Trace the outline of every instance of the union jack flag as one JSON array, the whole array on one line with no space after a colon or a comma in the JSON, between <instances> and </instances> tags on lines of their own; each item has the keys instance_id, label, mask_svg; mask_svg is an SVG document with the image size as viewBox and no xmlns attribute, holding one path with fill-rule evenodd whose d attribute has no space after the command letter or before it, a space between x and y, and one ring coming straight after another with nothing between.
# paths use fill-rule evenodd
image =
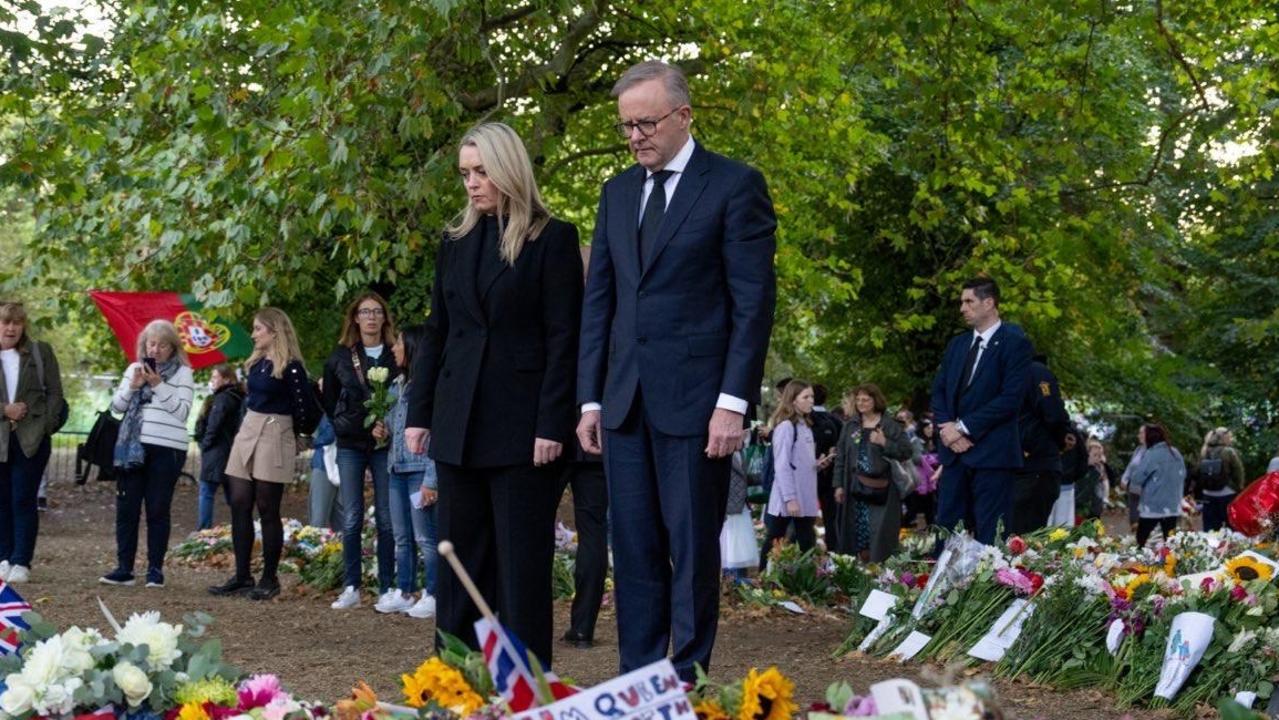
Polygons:
<instances>
[{"instance_id":1,"label":"union jack flag","mask_svg":"<svg viewBox=\"0 0 1279 720\"><path fill-rule=\"evenodd\" d=\"M475 622L476 633L495 688L514 712L522 712L538 705L538 680L532 668L531 655L519 639L499 623L482 618ZM559 700L576 693L576 689L559 680L553 672L545 670L542 674L554 700Z\"/></svg>"},{"instance_id":2,"label":"union jack flag","mask_svg":"<svg viewBox=\"0 0 1279 720\"><path fill-rule=\"evenodd\" d=\"M31 605L24 600L12 586L0 579L0 655L16 653L21 645L20 630L29 630L29 625L22 619L22 614L32 609Z\"/></svg>"}]
</instances>

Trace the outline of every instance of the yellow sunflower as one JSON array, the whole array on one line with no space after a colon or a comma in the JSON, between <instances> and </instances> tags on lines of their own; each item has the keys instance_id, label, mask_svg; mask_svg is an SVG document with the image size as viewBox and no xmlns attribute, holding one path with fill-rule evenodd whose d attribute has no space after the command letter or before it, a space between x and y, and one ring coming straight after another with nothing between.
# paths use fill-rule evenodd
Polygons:
<instances>
[{"instance_id":1,"label":"yellow sunflower","mask_svg":"<svg viewBox=\"0 0 1279 720\"><path fill-rule=\"evenodd\" d=\"M1177 560L1177 555L1170 551L1164 561L1164 573L1170 577L1175 577L1175 571Z\"/></svg>"},{"instance_id":2,"label":"yellow sunflower","mask_svg":"<svg viewBox=\"0 0 1279 720\"><path fill-rule=\"evenodd\" d=\"M438 705L462 716L469 715L484 706L484 701L472 688L460 672L436 657L432 657L419 666L412 675L401 675L406 704L415 708L420 708L433 701Z\"/></svg>"},{"instance_id":3,"label":"yellow sunflower","mask_svg":"<svg viewBox=\"0 0 1279 720\"><path fill-rule=\"evenodd\" d=\"M1129 598L1132 598L1135 591L1143 585L1150 584L1151 580L1150 575L1143 573L1135 576L1127 583L1126 588Z\"/></svg>"},{"instance_id":4,"label":"yellow sunflower","mask_svg":"<svg viewBox=\"0 0 1279 720\"><path fill-rule=\"evenodd\" d=\"M798 708L793 701L793 683L783 675L774 666L762 673L753 667L743 682L742 703L737 715L737 720L789 720Z\"/></svg>"},{"instance_id":5,"label":"yellow sunflower","mask_svg":"<svg viewBox=\"0 0 1279 720\"><path fill-rule=\"evenodd\" d=\"M698 720L731 720L729 716L722 706L715 700L709 699L700 702L693 708Z\"/></svg>"},{"instance_id":6,"label":"yellow sunflower","mask_svg":"<svg viewBox=\"0 0 1279 720\"><path fill-rule=\"evenodd\" d=\"M1236 582L1246 582L1260 579L1266 581L1270 580L1273 575L1273 568L1269 565L1247 555L1240 555L1227 562L1226 570Z\"/></svg>"}]
</instances>

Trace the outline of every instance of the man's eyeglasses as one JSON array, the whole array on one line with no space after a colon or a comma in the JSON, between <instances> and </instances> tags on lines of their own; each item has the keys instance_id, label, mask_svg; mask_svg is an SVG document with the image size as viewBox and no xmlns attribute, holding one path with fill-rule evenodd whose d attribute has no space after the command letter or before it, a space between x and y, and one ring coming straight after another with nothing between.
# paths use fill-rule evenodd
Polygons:
<instances>
[{"instance_id":1,"label":"man's eyeglasses","mask_svg":"<svg viewBox=\"0 0 1279 720\"><path fill-rule=\"evenodd\" d=\"M384 311L380 308L364 308L357 311L357 316L361 318L378 318L384 316Z\"/></svg>"},{"instance_id":2,"label":"man's eyeglasses","mask_svg":"<svg viewBox=\"0 0 1279 720\"><path fill-rule=\"evenodd\" d=\"M663 120L675 113L683 107L681 106L654 120L644 120L632 122L619 122L614 125L620 136L624 138L630 138L634 130L638 129L643 136L650 137L656 132L658 124Z\"/></svg>"}]
</instances>

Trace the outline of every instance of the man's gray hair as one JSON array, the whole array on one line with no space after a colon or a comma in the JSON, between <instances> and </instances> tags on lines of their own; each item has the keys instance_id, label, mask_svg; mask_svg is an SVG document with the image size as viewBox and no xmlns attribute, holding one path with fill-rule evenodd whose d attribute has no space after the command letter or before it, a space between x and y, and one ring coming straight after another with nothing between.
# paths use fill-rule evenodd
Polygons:
<instances>
[{"instance_id":1,"label":"man's gray hair","mask_svg":"<svg viewBox=\"0 0 1279 720\"><path fill-rule=\"evenodd\" d=\"M669 100L677 107L692 104L687 79L682 70L677 66L658 60L651 60L636 64L627 69L614 85L611 92L612 97L616 98L638 84L654 80L662 80Z\"/></svg>"}]
</instances>

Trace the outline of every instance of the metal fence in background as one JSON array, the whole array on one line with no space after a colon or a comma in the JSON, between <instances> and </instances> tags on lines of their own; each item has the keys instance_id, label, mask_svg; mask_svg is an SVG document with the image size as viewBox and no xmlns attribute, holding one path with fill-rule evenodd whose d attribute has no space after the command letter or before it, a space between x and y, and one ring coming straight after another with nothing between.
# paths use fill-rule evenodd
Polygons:
<instances>
[{"instance_id":1,"label":"metal fence in background","mask_svg":"<svg viewBox=\"0 0 1279 720\"><path fill-rule=\"evenodd\" d=\"M95 466L91 467L78 458L78 449L87 440L88 432L63 430L53 435L51 456L44 475L44 483L73 484L87 472L89 481L98 481L101 470ZM200 465L200 449L194 442L189 444L187 455L179 480L194 482L198 476ZM294 474L296 478L308 478L312 451L308 448L303 452L299 452L295 461Z\"/></svg>"}]
</instances>

